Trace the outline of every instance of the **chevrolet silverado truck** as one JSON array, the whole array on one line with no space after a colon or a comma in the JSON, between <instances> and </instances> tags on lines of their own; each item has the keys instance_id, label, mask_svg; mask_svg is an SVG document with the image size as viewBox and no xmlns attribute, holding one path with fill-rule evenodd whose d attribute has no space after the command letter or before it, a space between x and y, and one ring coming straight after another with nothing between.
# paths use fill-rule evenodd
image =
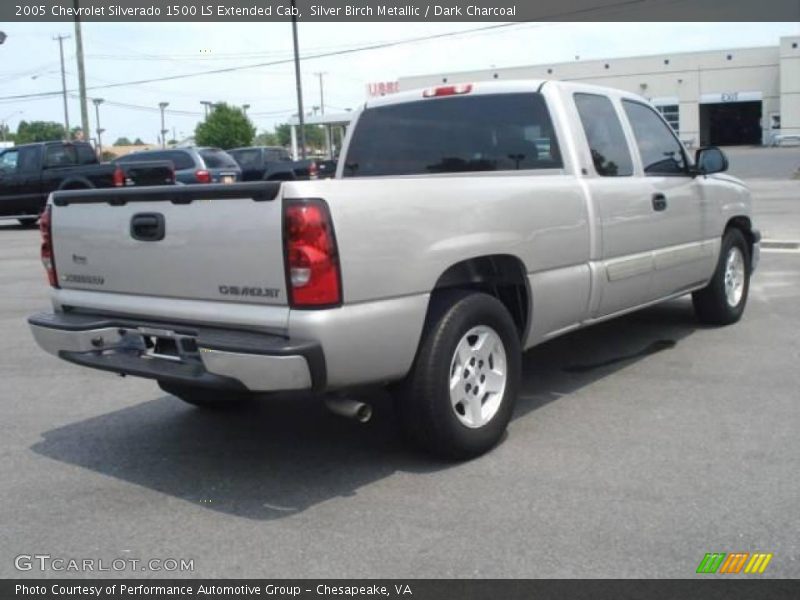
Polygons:
<instances>
[{"instance_id":1,"label":"chevrolet silverado truck","mask_svg":"<svg viewBox=\"0 0 800 600\"><path fill-rule=\"evenodd\" d=\"M0 220L17 219L22 225L31 225L35 223L43 209L50 192L57 190L86 189L140 185L162 185L174 183L176 177L169 161L151 161L130 165L114 163L99 163L93 146L85 142L66 142L56 141L19 145L0 151Z\"/></svg>"},{"instance_id":2,"label":"chevrolet silverado truck","mask_svg":"<svg viewBox=\"0 0 800 600\"><path fill-rule=\"evenodd\" d=\"M399 420L413 442L437 455L459 459L480 455L498 443L512 415L521 377L521 351L568 332L691 292L698 320L721 326L740 319L747 301L749 278L759 259L759 234L752 224L750 192L739 180L723 174L728 164L719 148L701 148L692 159L667 122L643 98L621 91L568 82L522 81L448 85L369 100L354 117L333 180L54 192L41 223L43 261L51 287L54 311L28 319L35 339L44 350L77 365L156 380L162 389L195 406L216 407L234 404L259 393L292 390L318 393L334 411L367 420L370 407L351 392L377 383L394 393Z\"/></svg>"}]
</instances>

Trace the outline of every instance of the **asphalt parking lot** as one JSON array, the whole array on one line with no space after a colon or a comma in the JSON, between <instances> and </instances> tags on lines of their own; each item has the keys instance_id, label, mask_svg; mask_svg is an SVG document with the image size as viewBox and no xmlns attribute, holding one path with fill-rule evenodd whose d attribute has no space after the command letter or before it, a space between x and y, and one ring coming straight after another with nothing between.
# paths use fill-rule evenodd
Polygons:
<instances>
[{"instance_id":1,"label":"asphalt parking lot","mask_svg":"<svg viewBox=\"0 0 800 600\"><path fill-rule=\"evenodd\" d=\"M194 559L194 572L168 575L214 577L692 577L705 552L773 552L766 576L800 578L800 434L800 252L764 252L743 321L725 329L698 326L687 298L674 301L557 339L526 353L523 392L507 439L489 455L465 464L436 463L408 451L396 430L388 398L376 395L374 421L364 425L334 417L311 398L280 397L234 413L203 413L160 391L152 382L95 372L69 365L39 351L28 332L25 316L48 307L46 283L38 258L38 232L0 225L0 482L0 577L64 576L59 572L16 571L13 557L36 553L68 558ZM800 240L800 182L781 172L753 178L757 221L770 238ZM86 574L163 576L163 572Z\"/></svg>"}]
</instances>

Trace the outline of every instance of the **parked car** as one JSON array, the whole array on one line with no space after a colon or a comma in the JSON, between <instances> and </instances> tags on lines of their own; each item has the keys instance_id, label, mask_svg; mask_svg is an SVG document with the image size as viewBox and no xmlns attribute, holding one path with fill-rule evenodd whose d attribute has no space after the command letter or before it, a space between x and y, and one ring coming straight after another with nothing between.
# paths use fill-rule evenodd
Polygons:
<instances>
[{"instance_id":1,"label":"parked car","mask_svg":"<svg viewBox=\"0 0 800 600\"><path fill-rule=\"evenodd\" d=\"M119 164L127 164L147 160L163 160L170 161L174 166L177 182L185 184L201 183L234 183L241 180L241 169L233 158L226 152L218 148L208 147L188 147L142 151L129 154L118 159Z\"/></svg>"},{"instance_id":2,"label":"parked car","mask_svg":"<svg viewBox=\"0 0 800 600\"><path fill-rule=\"evenodd\" d=\"M169 162L151 160L133 167L112 163L99 163L93 146L84 142L69 142L56 141L20 145L0 150L0 220L15 219L26 225L35 223L43 209L48 195L51 191L115 187L135 185L162 185L174 183L174 173Z\"/></svg>"},{"instance_id":3,"label":"parked car","mask_svg":"<svg viewBox=\"0 0 800 600\"><path fill-rule=\"evenodd\" d=\"M326 163L322 168L330 176L334 175L330 171L330 162L317 159L292 160L287 150L281 147L262 146L264 147L246 147L233 149L228 152L237 162L242 170L242 180L247 181L265 180L269 181L282 180L301 180L318 178L322 162ZM332 169L335 173L335 161Z\"/></svg>"},{"instance_id":4,"label":"parked car","mask_svg":"<svg viewBox=\"0 0 800 600\"><path fill-rule=\"evenodd\" d=\"M163 390L202 408L231 405L263 392L298 390L323 394L333 411L368 420L371 407L347 394L349 390L390 383L400 420L413 442L436 455L462 459L484 453L500 440L513 412L521 377L521 351L576 329L689 293L700 322L723 326L739 320L746 306L751 273L758 263L760 234L752 223L750 191L741 181L726 175L727 161L718 147L700 148L692 159L663 117L644 99L628 92L570 82L523 81L449 85L370 99L354 118L342 152L339 177L331 181L274 181L170 190L136 189L54 193L43 224L42 256L51 286L54 311L29 318L34 337L43 349L77 365L156 380Z\"/></svg>"}]
</instances>

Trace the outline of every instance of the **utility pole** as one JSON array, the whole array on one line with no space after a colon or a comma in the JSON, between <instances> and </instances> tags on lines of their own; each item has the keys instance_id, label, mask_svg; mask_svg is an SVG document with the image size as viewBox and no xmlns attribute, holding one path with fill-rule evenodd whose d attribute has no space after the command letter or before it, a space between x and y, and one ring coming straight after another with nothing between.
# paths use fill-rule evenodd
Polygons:
<instances>
[{"instance_id":1,"label":"utility pole","mask_svg":"<svg viewBox=\"0 0 800 600\"><path fill-rule=\"evenodd\" d=\"M101 98L94 98L93 102L95 106L96 114L96 121L97 143L97 148L98 156L102 158L102 144L101 135L105 130L101 128L100 122L100 118L99 107L105 100Z\"/></svg>"},{"instance_id":2,"label":"utility pole","mask_svg":"<svg viewBox=\"0 0 800 600\"><path fill-rule=\"evenodd\" d=\"M167 102L160 102L159 106L161 113L161 136L162 148L166 148L166 135L168 131L165 127L165 116L164 112L166 107L170 104Z\"/></svg>"},{"instance_id":3,"label":"utility pole","mask_svg":"<svg viewBox=\"0 0 800 600\"><path fill-rule=\"evenodd\" d=\"M242 107L243 113L246 118L247 116L247 111L250 107L252 105L248 104L243 104Z\"/></svg>"},{"instance_id":4,"label":"utility pole","mask_svg":"<svg viewBox=\"0 0 800 600\"><path fill-rule=\"evenodd\" d=\"M208 117L210 108L213 104L213 102L209 101L200 101L200 102L204 107L205 118L207 119Z\"/></svg>"},{"instance_id":5,"label":"utility pole","mask_svg":"<svg viewBox=\"0 0 800 600\"><path fill-rule=\"evenodd\" d=\"M299 123L300 131L301 158L306 159L306 146L305 123L302 95L302 90L297 29L296 6L295 0L291 0L292 14L292 26L295 72Z\"/></svg>"},{"instance_id":6,"label":"utility pole","mask_svg":"<svg viewBox=\"0 0 800 600\"><path fill-rule=\"evenodd\" d=\"M68 111L67 90L66 86L65 69L63 45L63 41L70 38L67 36L59 35L52 38L59 42L60 58L61 72L62 90L63 100L64 116L65 134L68 140L70 133L70 128Z\"/></svg>"},{"instance_id":7,"label":"utility pole","mask_svg":"<svg viewBox=\"0 0 800 600\"><path fill-rule=\"evenodd\" d=\"M81 125L83 132L84 139L89 139L89 123L87 103L84 61L82 38L80 19L78 15L79 13L79 0L73 0L73 5L76 13L74 24L75 28L76 50L76 54L78 69L79 86L81 117Z\"/></svg>"},{"instance_id":8,"label":"utility pole","mask_svg":"<svg viewBox=\"0 0 800 600\"><path fill-rule=\"evenodd\" d=\"M319 79L320 104L320 111L323 116L325 114L324 95L324 87L323 78L328 72L318 72L314 74L317 75Z\"/></svg>"}]
</instances>

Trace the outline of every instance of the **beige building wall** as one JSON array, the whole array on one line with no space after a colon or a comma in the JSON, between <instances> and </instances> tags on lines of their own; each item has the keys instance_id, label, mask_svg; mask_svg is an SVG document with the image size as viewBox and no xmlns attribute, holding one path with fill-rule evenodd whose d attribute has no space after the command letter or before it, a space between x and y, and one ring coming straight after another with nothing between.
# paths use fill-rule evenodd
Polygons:
<instances>
[{"instance_id":1,"label":"beige building wall","mask_svg":"<svg viewBox=\"0 0 800 600\"><path fill-rule=\"evenodd\" d=\"M800 36L782 37L780 45L780 73L781 91L779 107L781 118L781 129L783 134L800 135Z\"/></svg>"},{"instance_id":2,"label":"beige building wall","mask_svg":"<svg viewBox=\"0 0 800 600\"><path fill-rule=\"evenodd\" d=\"M762 102L762 142L769 142L772 115L780 112L783 132L800 132L800 51L797 46L800 36L780 39L780 46L663 54L651 56L570 62L498 69L434 74L403 77L398 80L400 90L428 87L445 83L464 83L472 81L521 79L553 79L591 83L627 90L645 96L656 105L679 104L679 136L686 141L699 145L701 137L701 104L749 100Z\"/></svg>"}]
</instances>

